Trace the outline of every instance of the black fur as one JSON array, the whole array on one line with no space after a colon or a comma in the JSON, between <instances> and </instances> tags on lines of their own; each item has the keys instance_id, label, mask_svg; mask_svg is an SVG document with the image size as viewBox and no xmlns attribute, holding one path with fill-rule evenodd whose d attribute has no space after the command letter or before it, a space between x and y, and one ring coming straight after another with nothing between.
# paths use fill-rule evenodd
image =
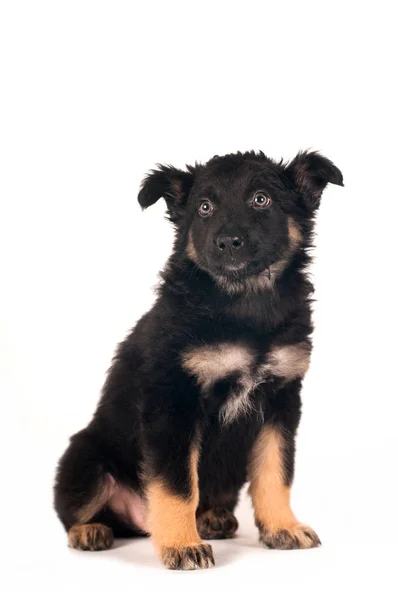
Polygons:
<instances>
[{"instance_id":1,"label":"black fur","mask_svg":"<svg viewBox=\"0 0 398 600\"><path fill-rule=\"evenodd\" d=\"M313 289L305 273L309 260L308 249L311 245L314 216L323 190L329 182L342 185L342 174L332 163L317 153L302 152L289 164L276 163L261 153L247 152L212 158L207 164L181 170L161 166L145 178L138 199L144 209L162 197L166 200L169 217L176 229L174 250L163 272L156 303L120 345L107 378L97 410L89 426L71 438L71 444L59 464L55 488L55 507L66 530L75 525L77 510L99 492L108 473L116 481L144 496L147 482L160 476L172 492L186 499L190 494L189 454L193 439L200 435L201 447L199 470L200 497L198 514L215 507L234 510L240 489L245 482L249 451L265 422L281 425L285 438L284 466L286 483L292 482L294 467L294 438L300 417L300 377L288 383L277 377L261 383L252 394L252 409L229 423L220 422L219 413L229 393L239 385L234 372L216 383L209 394L202 393L196 379L181 366L181 352L196 345L226 342L245 344L259 362L273 344L309 343L312 330L310 297ZM135 533L134 527L122 521L105 507L92 519L111 526L115 535ZM260 191L272 200L266 209L253 204L253 194ZM298 227L300 240L292 249L289 236L289 221ZM213 214L200 217L198 209L204 200L213 203ZM258 277L269 278L269 284L257 286ZM280 270L273 273L273 265L285 260Z\"/></svg>"}]
</instances>

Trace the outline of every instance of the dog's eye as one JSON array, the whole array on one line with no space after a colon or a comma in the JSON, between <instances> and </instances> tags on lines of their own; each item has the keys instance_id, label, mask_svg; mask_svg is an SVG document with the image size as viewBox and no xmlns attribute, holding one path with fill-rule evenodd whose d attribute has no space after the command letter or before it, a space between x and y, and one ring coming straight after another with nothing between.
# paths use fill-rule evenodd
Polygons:
<instances>
[{"instance_id":1,"label":"dog's eye","mask_svg":"<svg viewBox=\"0 0 398 600\"><path fill-rule=\"evenodd\" d=\"M209 216L213 213L214 207L211 201L207 200L204 200L199 206L198 211L199 215L203 217L207 217Z\"/></svg>"},{"instance_id":2,"label":"dog's eye","mask_svg":"<svg viewBox=\"0 0 398 600\"><path fill-rule=\"evenodd\" d=\"M271 200L269 196L262 192L256 192L256 193L253 198L253 204L254 208L261 209L267 208L271 204Z\"/></svg>"}]
</instances>

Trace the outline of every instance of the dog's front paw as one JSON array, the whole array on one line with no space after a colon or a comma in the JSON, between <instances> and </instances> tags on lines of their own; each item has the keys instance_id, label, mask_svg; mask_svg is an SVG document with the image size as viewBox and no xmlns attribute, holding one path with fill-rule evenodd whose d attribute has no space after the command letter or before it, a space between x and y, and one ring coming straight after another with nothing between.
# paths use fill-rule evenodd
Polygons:
<instances>
[{"instance_id":1,"label":"dog's front paw","mask_svg":"<svg viewBox=\"0 0 398 600\"><path fill-rule=\"evenodd\" d=\"M195 545L184 547L163 547L161 551L161 557L164 564L167 568L175 570L190 570L210 568L215 565L212 549L210 545L206 544L195 544Z\"/></svg>"},{"instance_id":2,"label":"dog's front paw","mask_svg":"<svg viewBox=\"0 0 398 600\"><path fill-rule=\"evenodd\" d=\"M321 542L317 534L309 527L300 523L296 523L288 527L274 528L266 527L261 524L257 523L260 534L260 541L264 543L268 548L275 549L305 549L317 547L321 545Z\"/></svg>"}]
</instances>

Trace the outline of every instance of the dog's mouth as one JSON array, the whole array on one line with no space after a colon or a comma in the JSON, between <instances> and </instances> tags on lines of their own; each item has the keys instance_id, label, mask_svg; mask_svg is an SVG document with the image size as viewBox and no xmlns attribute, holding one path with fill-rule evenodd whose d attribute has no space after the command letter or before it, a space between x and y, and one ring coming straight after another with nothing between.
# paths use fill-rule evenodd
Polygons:
<instances>
[{"instance_id":1,"label":"dog's mouth","mask_svg":"<svg viewBox=\"0 0 398 600\"><path fill-rule=\"evenodd\" d=\"M232 281L240 280L259 275L267 271L272 262L272 261L259 260L255 260L248 261L236 260L221 264L216 264L208 262L207 269L210 274L211 275L216 278L222 277L225 279L229 279Z\"/></svg>"},{"instance_id":2,"label":"dog's mouth","mask_svg":"<svg viewBox=\"0 0 398 600\"><path fill-rule=\"evenodd\" d=\"M248 279L252 280L258 277L272 279L272 275L279 271L279 263L282 263L285 249L281 247L277 247L266 253L261 253L257 252L253 254L247 253L244 255L238 256L231 252L223 255L222 260L211 252L198 253L193 244L192 239L190 239L187 246L187 253L189 258L202 270L208 273L213 279L236 284L243 283Z\"/></svg>"},{"instance_id":3,"label":"dog's mouth","mask_svg":"<svg viewBox=\"0 0 398 600\"><path fill-rule=\"evenodd\" d=\"M243 262L240 262L242 263L226 265L225 267L225 271L233 273L236 273L241 271L246 268L247 263Z\"/></svg>"}]
</instances>

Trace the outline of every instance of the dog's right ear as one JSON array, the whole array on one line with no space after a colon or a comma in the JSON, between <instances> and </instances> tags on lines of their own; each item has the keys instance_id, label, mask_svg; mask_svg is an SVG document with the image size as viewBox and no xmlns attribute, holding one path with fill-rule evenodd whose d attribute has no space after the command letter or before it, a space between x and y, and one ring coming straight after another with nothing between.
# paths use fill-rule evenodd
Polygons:
<instances>
[{"instance_id":1,"label":"dog's right ear","mask_svg":"<svg viewBox=\"0 0 398 600\"><path fill-rule=\"evenodd\" d=\"M188 166L186 171L180 170L168 165L158 165L157 169L150 172L145 178L142 183L138 198L139 203L143 209L147 208L157 202L162 197L165 199L170 217L171 221L176 221L178 218L183 213L186 201L193 184L194 178L195 167Z\"/></svg>"}]
</instances>

